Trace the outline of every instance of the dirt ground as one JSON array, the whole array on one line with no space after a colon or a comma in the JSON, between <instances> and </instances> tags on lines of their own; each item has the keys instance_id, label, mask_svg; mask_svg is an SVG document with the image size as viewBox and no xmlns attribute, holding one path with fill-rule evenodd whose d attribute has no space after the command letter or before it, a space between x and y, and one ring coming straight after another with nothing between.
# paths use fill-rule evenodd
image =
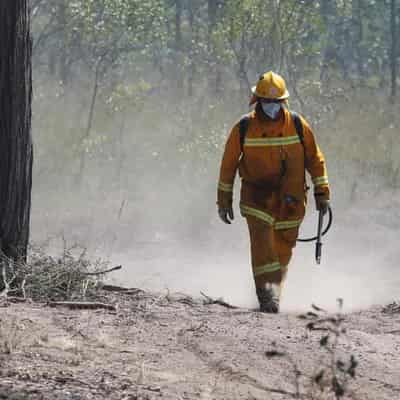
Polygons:
<instances>
[{"instance_id":1,"label":"dirt ground","mask_svg":"<svg viewBox=\"0 0 400 400\"><path fill-rule=\"evenodd\" d=\"M154 294L138 291L130 295L105 293L102 301L117 305L117 311L97 310L71 310L64 307L52 308L44 304L25 303L19 304L0 299L0 399L47 399L51 400L106 399L202 399L286 399L297 398L310 391L310 383L319 371L331 362L331 356L321 344L321 339L327 332L305 328L316 316L292 314L267 315L245 309L231 309L219 304L206 304L200 299L194 299L183 294ZM400 308L395 306L385 308L379 307L344 315L335 357L346 360L353 355L358 362L355 379L350 382L345 398L368 400L400 400ZM335 398L332 394L322 394L318 390L306 398L323 399Z\"/></svg>"}]
</instances>

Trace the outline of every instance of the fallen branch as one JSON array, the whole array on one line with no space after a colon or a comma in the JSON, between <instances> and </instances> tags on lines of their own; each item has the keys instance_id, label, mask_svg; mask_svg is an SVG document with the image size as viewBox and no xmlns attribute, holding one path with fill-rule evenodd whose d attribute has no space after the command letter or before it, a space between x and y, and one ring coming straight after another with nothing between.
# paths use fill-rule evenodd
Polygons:
<instances>
[{"instance_id":1,"label":"fallen branch","mask_svg":"<svg viewBox=\"0 0 400 400\"><path fill-rule=\"evenodd\" d=\"M6 296L5 295L4 300L11 303L25 303L29 301L30 301L30 299L21 297L10 296Z\"/></svg>"},{"instance_id":2,"label":"fallen branch","mask_svg":"<svg viewBox=\"0 0 400 400\"><path fill-rule=\"evenodd\" d=\"M104 285L100 286L101 289L106 291L123 293L128 294L134 294L143 293L144 291L140 289L136 288L125 288L120 286L112 285Z\"/></svg>"},{"instance_id":3,"label":"fallen branch","mask_svg":"<svg viewBox=\"0 0 400 400\"><path fill-rule=\"evenodd\" d=\"M68 382L76 383L87 386L88 387L92 389L97 389L97 386L94 386L87 382L70 376L63 375L59 375L52 378L55 382L63 384L70 383Z\"/></svg>"},{"instance_id":4,"label":"fallen branch","mask_svg":"<svg viewBox=\"0 0 400 400\"><path fill-rule=\"evenodd\" d=\"M191 307L196 306L196 301L192 298L188 296L186 297L180 298L175 301L177 302L191 306Z\"/></svg>"},{"instance_id":5,"label":"fallen branch","mask_svg":"<svg viewBox=\"0 0 400 400\"><path fill-rule=\"evenodd\" d=\"M400 332L400 330L391 330L393 331L389 331L383 332L386 334L399 334Z\"/></svg>"},{"instance_id":6,"label":"fallen branch","mask_svg":"<svg viewBox=\"0 0 400 400\"><path fill-rule=\"evenodd\" d=\"M326 313L326 310L323 309L319 307L314 304L311 305L311 306L315 311L320 312Z\"/></svg>"},{"instance_id":7,"label":"fallen branch","mask_svg":"<svg viewBox=\"0 0 400 400\"><path fill-rule=\"evenodd\" d=\"M224 301L222 298L214 299L207 295L202 292L199 293L207 300L204 301L204 305L210 305L217 304L230 309L238 309L238 307L232 305Z\"/></svg>"},{"instance_id":8,"label":"fallen branch","mask_svg":"<svg viewBox=\"0 0 400 400\"><path fill-rule=\"evenodd\" d=\"M96 309L103 309L111 311L117 311L117 307L113 305L104 303L94 302L79 302L65 301L62 301L58 302L48 302L47 305L51 307L66 307L72 309L87 309L91 310Z\"/></svg>"},{"instance_id":9,"label":"fallen branch","mask_svg":"<svg viewBox=\"0 0 400 400\"><path fill-rule=\"evenodd\" d=\"M122 265L119 265L103 271L93 272L86 272L82 275L89 276L93 276L106 274L114 271L119 270L122 268Z\"/></svg>"},{"instance_id":10,"label":"fallen branch","mask_svg":"<svg viewBox=\"0 0 400 400\"><path fill-rule=\"evenodd\" d=\"M398 302L393 302L384 307L382 311L384 312L382 313L390 314L399 313L400 311L400 303Z\"/></svg>"}]
</instances>

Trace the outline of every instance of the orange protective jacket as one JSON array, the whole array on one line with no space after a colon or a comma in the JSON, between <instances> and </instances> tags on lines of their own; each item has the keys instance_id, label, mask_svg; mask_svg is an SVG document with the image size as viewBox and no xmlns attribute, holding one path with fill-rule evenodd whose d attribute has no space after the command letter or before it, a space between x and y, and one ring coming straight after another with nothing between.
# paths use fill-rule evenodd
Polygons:
<instances>
[{"instance_id":1,"label":"orange protective jacket","mask_svg":"<svg viewBox=\"0 0 400 400\"><path fill-rule=\"evenodd\" d=\"M218 207L230 207L232 203L234 181L237 169L242 180L241 201L241 211L244 216L250 215L258 218L278 229L298 228L305 214L306 192L305 169L311 175L314 186L314 193L329 200L329 186L324 156L316 143L312 130L304 118L300 117L303 126L304 146L301 142L297 132L290 112L284 107L283 112L278 120L274 121L267 119L262 113L254 111L249 114L249 122L242 151L240 143L239 122L233 127L226 144L221 166L218 187Z\"/></svg>"}]
</instances>

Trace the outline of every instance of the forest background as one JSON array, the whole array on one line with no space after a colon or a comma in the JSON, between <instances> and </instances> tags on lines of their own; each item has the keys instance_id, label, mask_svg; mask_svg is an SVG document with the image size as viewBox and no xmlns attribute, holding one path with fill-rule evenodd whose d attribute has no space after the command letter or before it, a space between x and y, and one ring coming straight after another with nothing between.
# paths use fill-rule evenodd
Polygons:
<instances>
[{"instance_id":1,"label":"forest background","mask_svg":"<svg viewBox=\"0 0 400 400\"><path fill-rule=\"evenodd\" d=\"M229 128L247 111L251 87L264 71L273 70L285 76L291 95L289 107L307 116L327 157L331 184L334 189L333 205L339 210L364 199L377 199L383 191L396 189L400 183L400 163L397 62L400 52L399 27L400 5L396 0L53 0L32 0L34 82L33 129L35 149L33 205L33 240L44 239L51 234L62 234L85 245L97 247L109 254L149 242L174 240L196 246L202 242L223 243L224 235L215 235L217 223L215 204L219 163Z\"/></svg>"}]
</instances>

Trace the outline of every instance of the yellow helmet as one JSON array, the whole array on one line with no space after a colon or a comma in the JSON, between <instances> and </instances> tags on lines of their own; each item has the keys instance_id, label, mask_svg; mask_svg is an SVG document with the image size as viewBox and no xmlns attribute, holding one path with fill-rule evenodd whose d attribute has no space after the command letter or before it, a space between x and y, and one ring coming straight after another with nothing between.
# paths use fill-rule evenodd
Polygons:
<instances>
[{"instance_id":1,"label":"yellow helmet","mask_svg":"<svg viewBox=\"0 0 400 400\"><path fill-rule=\"evenodd\" d=\"M263 74L259 79L256 86L253 87L252 90L253 95L251 99L250 104L256 103L257 98L264 98L274 100L284 100L289 97L289 93L286 87L286 84L284 80L280 75L270 71Z\"/></svg>"}]
</instances>

